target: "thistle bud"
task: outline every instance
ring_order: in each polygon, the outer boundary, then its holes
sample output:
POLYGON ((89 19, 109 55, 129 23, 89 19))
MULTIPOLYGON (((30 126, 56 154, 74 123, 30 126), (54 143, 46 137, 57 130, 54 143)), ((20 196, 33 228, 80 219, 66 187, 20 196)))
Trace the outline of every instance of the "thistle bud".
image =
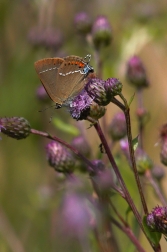
POLYGON ((91 151, 91 149, 86 139, 81 135, 78 136, 74 138, 73 139, 71 145, 74 147, 87 158, 90 157, 91 151))
POLYGON ((137 170, 140 175, 144 174, 146 170, 149 170, 153 168, 153 163, 152 161, 146 153, 146 151, 145 153, 142 149, 138 148, 137 148, 135 152, 135 156, 136 160, 137 170))
POLYGON ((109 104, 112 100, 112 98, 120 93, 121 93, 122 88, 122 84, 121 83, 118 79, 114 78, 111 78, 106 81, 96 78, 93 78, 89 80, 85 87, 85 89, 91 98, 100 106, 105 106, 109 104))
POLYGON ((144 88, 149 86, 149 83, 147 78, 145 69, 143 65, 143 64, 138 56, 132 56, 134 57, 130 58, 127 64, 126 77, 130 84, 134 86, 138 89, 144 88))
POLYGON ((112 32, 110 24, 108 20, 105 16, 98 16, 93 25, 92 31, 92 35, 94 44, 97 49, 103 46, 109 46, 112 40, 112 32))
POLYGON ((163 180, 161 179, 164 178, 165 174, 165 173, 164 169, 160 166, 157 165, 153 167, 152 172, 153 177, 157 179, 159 181, 163 180))
POLYGON ((61 47, 61 46, 63 42, 63 37, 61 31, 50 27, 51 28, 47 28, 43 33, 43 46, 47 47, 45 48, 50 48, 56 50, 61 47))
POLYGON ((95 216, 95 210, 93 206, 89 200, 82 194, 69 192, 63 199, 61 205, 59 216, 59 220, 60 220, 58 231, 60 230, 62 232, 63 236, 64 237, 82 239, 87 236, 89 231, 91 227, 91 221, 94 220, 95 216), (94 217, 93 215, 92 213, 94 213, 94 217))
POLYGON ((106 92, 104 86, 105 81, 102 80, 97 78, 92 78, 94 79, 90 79, 88 83, 86 84, 85 89, 90 97, 95 101, 98 105, 103 106, 107 105, 110 101, 111 100, 107 97, 106 92))
POLYGON ((111 124, 109 126, 109 130, 108 128, 109 134, 114 142, 115 141, 121 140, 120 139, 125 137, 127 132, 126 126, 126 122, 124 113, 120 112, 121 113, 117 113, 112 120, 111 124))
POLYGON ((90 107, 90 117, 96 120, 97 120, 104 116, 106 111, 106 108, 103 106, 99 106, 96 102, 92 102, 91 106, 90 107))
POLYGON ((76 28, 76 29, 79 33, 84 35, 90 32, 91 30, 92 23, 90 17, 87 13, 83 12, 81 12, 77 14, 76 15, 74 19, 74 24, 76 28))
POLYGON ((115 78, 108 78, 105 82, 104 87, 106 91, 107 95, 111 97, 111 99, 115 96, 120 94, 122 91, 122 84, 119 79, 115 78))
POLYGON ((167 235, 167 207, 162 207, 156 206, 158 207, 155 207, 152 211, 147 217, 147 224, 149 228, 153 231, 156 231, 161 233, 165 235, 167 235))
POLYGON ((29 135, 31 128, 29 123, 25 118, 21 117, 10 117, 6 118, 0 118, 0 126, 1 132, 9 136, 10 137, 14 138, 18 140, 26 138, 29 135))
POLYGON ((74 158, 71 152, 65 147, 61 144, 57 142, 53 141, 51 141, 46 147, 47 159, 50 166, 54 168, 57 172, 67 173, 71 173, 74 170, 75 162, 74 158))

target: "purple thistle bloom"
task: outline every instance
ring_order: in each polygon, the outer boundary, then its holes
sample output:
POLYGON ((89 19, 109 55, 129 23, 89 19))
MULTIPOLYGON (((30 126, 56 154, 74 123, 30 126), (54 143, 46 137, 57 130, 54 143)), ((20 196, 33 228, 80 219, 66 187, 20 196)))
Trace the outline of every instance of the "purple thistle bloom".
POLYGON ((57 30, 53 28, 42 29, 39 27, 32 27, 29 32, 28 34, 28 38, 29 42, 35 46, 43 46, 49 48, 57 49, 61 46, 63 42, 63 38, 62 34, 60 30, 57 30))
MULTIPOLYGON (((88 158, 90 158, 91 154, 91 149, 89 144, 86 138, 81 135, 78 136, 74 138, 73 139, 71 143, 71 145, 77 149, 81 154, 88 158)), ((86 172, 88 171, 87 167, 85 163, 81 158, 77 158, 76 156, 77 161, 76 165, 76 169, 80 171, 85 173, 86 172)))
POLYGON ((156 231, 165 234, 163 235, 167 235, 167 207, 162 207, 158 206, 156 207, 152 210, 152 211, 147 217, 147 224, 150 228, 152 231, 156 231))
POLYGON ((82 90, 80 94, 75 97, 70 103, 69 106, 69 110, 72 117, 77 120, 82 120, 87 118, 88 115, 89 117, 90 111, 90 107, 93 101, 93 100, 88 94, 85 90, 82 90))
POLYGON ((46 147, 47 159, 48 161, 50 166, 54 168, 57 172, 67 173, 71 173, 74 169, 75 164, 75 160, 71 152, 65 147, 61 144, 57 142, 53 141, 49 142, 46 147))
POLYGON ((120 140, 120 139, 125 137, 127 133, 126 124, 125 116, 123 112, 120 112, 118 113, 114 116, 108 129, 109 133, 110 134, 113 141, 117 141, 120 140))
POLYGON ((81 135, 78 136, 74 138, 73 139, 71 145, 74 147, 81 153, 88 158, 89 156, 90 158, 91 150, 90 145, 89 145, 87 140, 81 135))
POLYGON ((109 97, 110 95, 111 97, 111 98, 115 96, 120 94, 122 91, 122 83, 118 80, 120 79, 114 78, 108 78, 105 82, 104 86, 106 91, 109 97))
POLYGON ((94 207, 88 199, 87 197, 86 197, 82 194, 78 194, 71 192, 69 192, 69 193, 65 195, 62 202, 59 215, 60 223, 59 229, 66 238, 74 238, 85 239, 88 235, 91 228, 91 222, 95 223, 96 211, 94 207))
POLYGON ((45 46, 47 48, 51 48, 55 50, 56 50, 61 47, 61 46, 63 42, 63 36, 60 30, 55 29, 50 27, 51 28, 48 28, 44 31, 43 36, 43 46, 45 46))
POLYGON ((97 104, 101 106, 105 106, 109 104, 112 100, 113 97, 119 94, 122 90, 122 85, 120 81, 118 79, 114 78, 110 78, 106 81, 96 78, 93 78, 89 80, 85 87, 85 88, 89 95, 97 104))
POLYGON ((86 34, 90 32, 91 30, 92 23, 89 15, 85 12, 79 12, 81 13, 77 13, 74 19, 74 25, 75 25, 78 32, 84 34, 86 34))
POLYGON ((102 106, 106 106, 110 101, 106 95, 106 92, 104 87, 105 81, 102 80, 97 78, 92 78, 94 79, 90 79, 86 85, 85 88, 90 97, 99 105, 102 106))
POLYGON ((25 118, 21 117, 9 117, 5 118, 0 118, 0 131, 10 137, 14 138, 18 140, 26 138, 29 135, 31 128, 29 123, 25 118))
POLYGON ((164 167, 162 167, 158 165, 157 165, 153 167, 152 172, 153 177, 157 179, 158 181, 162 181, 160 180, 165 177, 165 172, 163 168, 164 167))
POLYGON ((97 17, 93 25, 92 32, 93 41, 96 48, 100 48, 102 46, 107 46, 111 43, 112 39, 112 33, 111 26, 108 20, 105 16, 100 16, 98 17, 97 17))
POLYGON ((149 86, 149 83, 147 78, 145 69, 142 62, 138 56, 134 56, 130 58, 127 64, 126 76, 129 83, 136 87, 137 88, 144 88, 149 86))
POLYGON ((91 176, 95 176, 104 171, 105 169, 105 165, 103 161, 99 159, 95 159, 97 160, 93 160, 92 162, 95 168, 93 170, 90 166, 91 173, 91 176))

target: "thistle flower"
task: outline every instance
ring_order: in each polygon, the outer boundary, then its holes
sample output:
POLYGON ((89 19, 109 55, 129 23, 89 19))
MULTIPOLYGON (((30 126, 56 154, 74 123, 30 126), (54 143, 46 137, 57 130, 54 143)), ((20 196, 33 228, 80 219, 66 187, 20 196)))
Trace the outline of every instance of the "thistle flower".
MULTIPOLYGON (((89 144, 85 138, 81 135, 78 136, 74 138, 73 139, 71 143, 72 146, 76 148, 79 152, 87 158, 90 158, 91 154, 91 149, 89 144)), ((88 171, 87 167, 85 163, 82 159, 78 158, 77 157, 76 164, 76 169, 80 171, 80 172, 84 172, 84 173, 88 171)))
POLYGON ((138 56, 132 56, 127 63, 126 77, 130 84, 134 86, 138 89, 144 88, 149 86, 149 83, 147 78, 145 69, 142 62, 138 56))
POLYGON ((105 106, 109 104, 112 100, 112 98, 122 92, 122 85, 120 81, 119 80, 115 78, 111 78, 106 81, 96 78, 93 78, 89 80, 85 87, 85 89, 89 95, 97 104, 101 106, 105 106))
POLYGON ((156 231, 161 233, 165 235, 167 235, 167 207, 162 207, 158 206, 156 207, 155 207, 152 211, 147 217, 147 224, 148 226, 152 231, 156 231))
POLYGON ((126 122, 124 113, 120 112, 116 114, 113 118, 110 125, 109 124, 108 132, 109 130, 109 135, 110 135, 113 141, 117 141, 120 140, 120 139, 125 137, 127 132, 126 127, 126 122))
POLYGON ((161 179, 164 178, 165 174, 165 173, 164 169, 160 166, 157 165, 153 167, 152 172, 153 177, 157 179, 159 181, 163 180, 161 179))
POLYGON ((110 94, 111 98, 112 98, 117 95, 119 95, 122 91, 122 84, 119 79, 115 78, 108 78, 105 82, 104 87, 109 97, 110 94))
POLYGON ((81 153, 86 157, 89 158, 91 153, 91 149, 90 146, 85 138, 81 135, 78 136, 74 138, 73 139, 71 143, 72 146, 74 147, 81 153))
POLYGON ((44 30, 43 34, 43 38, 42 45, 47 48, 50 48, 56 50, 61 47, 61 46, 63 42, 63 36, 60 30, 58 30, 50 27, 45 30, 44 30))
POLYGON ((75 164, 75 160, 71 152, 61 144, 57 142, 53 141, 51 141, 51 142, 47 144, 46 149, 47 159, 50 166, 54 168, 57 172, 67 173, 71 173, 74 169, 75 164))
POLYGON ((93 100, 88 94, 84 89, 83 91, 72 100, 69 105, 69 110, 72 117, 77 120, 82 120, 88 118, 86 117, 90 115, 90 107, 93 101, 93 100))
POLYGON ((136 111, 136 115, 138 119, 138 121, 139 121, 141 125, 145 125, 149 118, 149 114, 147 110, 143 108, 138 108, 136 111))
POLYGON ((63 41, 63 37, 61 32, 60 31, 50 27, 51 28, 43 29, 39 27, 32 27, 29 32, 28 35, 28 39, 31 44, 35 46, 43 46, 49 48, 57 49, 62 45, 63 41))
POLYGON ((92 161, 92 162, 95 168, 94 169, 92 172, 91 176, 92 174, 92 176, 96 175, 100 172, 104 171, 105 169, 105 165, 103 161, 99 159, 95 160, 92 161))
POLYGON ((109 46, 112 40, 112 33, 111 26, 108 20, 105 16, 100 16, 98 17, 97 17, 93 25, 92 30, 92 35, 94 44, 97 49, 98 49, 103 46, 109 46))
POLYGON ((91 30, 92 23, 89 15, 85 12, 79 12, 81 13, 77 13, 75 16, 74 20, 74 24, 76 28, 76 29, 79 33, 84 35, 90 32, 91 30))
POLYGON ((18 140, 26 138, 29 134, 31 129, 29 122, 24 118, 22 117, 8 117, 4 118, 0 118, 0 128, 1 132, 9 136, 10 137, 14 138, 18 140))
POLYGON ((90 224, 91 218, 94 218, 92 214, 96 210, 91 208, 93 207, 91 204, 88 200, 84 195, 70 192, 64 197, 62 202, 59 217, 60 221, 61 220, 60 224, 60 228, 59 228, 65 236, 65 237, 72 238, 80 238, 80 239, 88 235, 88 231, 90 230, 90 224))

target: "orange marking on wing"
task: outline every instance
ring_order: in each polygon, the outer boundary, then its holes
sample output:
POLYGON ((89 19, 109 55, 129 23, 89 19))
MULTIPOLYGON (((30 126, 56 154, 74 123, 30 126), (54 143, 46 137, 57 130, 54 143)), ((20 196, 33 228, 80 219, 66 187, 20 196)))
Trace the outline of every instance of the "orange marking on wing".
POLYGON ((85 64, 79 61, 75 62, 75 64, 76 64, 80 67, 84 67, 85 64))

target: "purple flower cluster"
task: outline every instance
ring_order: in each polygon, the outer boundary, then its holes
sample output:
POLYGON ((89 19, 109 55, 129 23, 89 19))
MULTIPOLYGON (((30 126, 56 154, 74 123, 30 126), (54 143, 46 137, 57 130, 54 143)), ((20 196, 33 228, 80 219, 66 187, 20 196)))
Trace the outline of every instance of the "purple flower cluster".
POLYGON ((152 210, 152 211, 147 217, 147 224, 150 228, 152 231, 156 231, 165 234, 163 235, 167 235, 167 207, 162 207, 158 206, 156 207, 152 210))

